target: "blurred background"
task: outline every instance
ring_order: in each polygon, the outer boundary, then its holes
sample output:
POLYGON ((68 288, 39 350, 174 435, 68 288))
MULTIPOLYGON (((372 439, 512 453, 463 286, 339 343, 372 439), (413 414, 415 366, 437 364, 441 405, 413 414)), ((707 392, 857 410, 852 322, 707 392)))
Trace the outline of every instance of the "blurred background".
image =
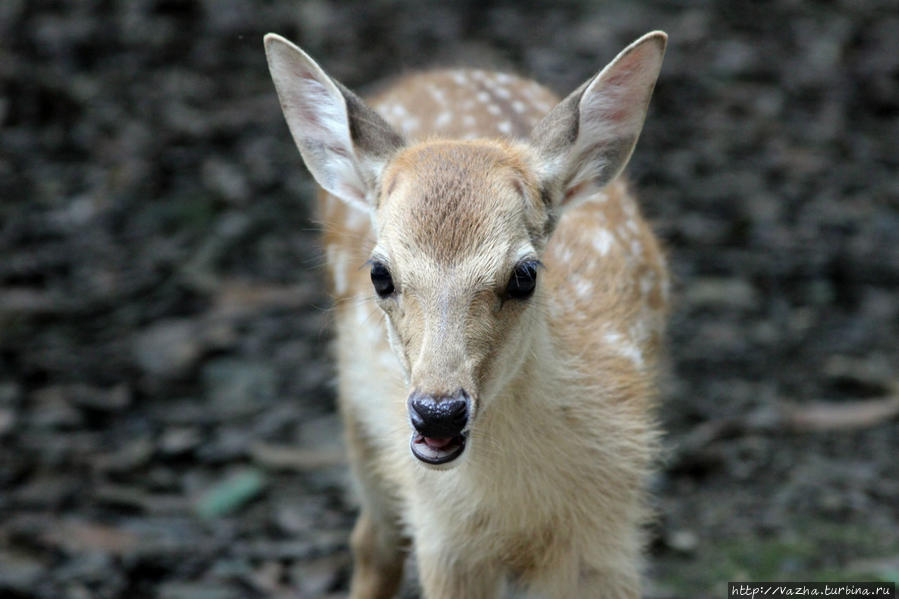
POLYGON ((4 1, 0 2, 0 596, 17 599, 104 598, 226 599, 342 596, 351 566, 346 541, 354 516, 334 409, 329 320, 312 206, 313 186, 288 135, 264 61, 261 35, 272 30, 298 42, 335 77, 363 93, 379 78, 430 65, 476 64, 521 72, 566 94, 648 29, 665 29, 671 41, 645 129, 628 171, 647 214, 667 247, 677 283, 667 378, 660 418, 667 432, 665 458, 652 485, 659 517, 651 530, 647 598, 724 597, 726 580, 899 579, 899 7, 891 0, 744 2, 506 2, 162 0, 4 1))

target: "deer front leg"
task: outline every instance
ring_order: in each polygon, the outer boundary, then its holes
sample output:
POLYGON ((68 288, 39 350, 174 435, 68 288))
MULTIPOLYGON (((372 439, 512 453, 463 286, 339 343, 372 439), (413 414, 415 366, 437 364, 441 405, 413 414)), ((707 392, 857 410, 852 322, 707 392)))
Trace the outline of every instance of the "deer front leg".
POLYGON ((616 547, 605 547, 591 556, 584 556, 585 550, 566 548, 558 552, 550 552, 545 558, 540 569, 524 577, 521 581, 530 596, 558 599, 638 599, 642 596, 638 566, 640 557, 634 552, 634 548, 621 544, 616 547))
POLYGON ((350 540, 354 563, 350 587, 349 599, 389 599, 395 596, 402 581, 404 563, 409 551, 409 542, 399 526, 398 507, 388 490, 390 484, 380 476, 377 464, 385 459, 365 435, 364 428, 357 420, 352 409, 347 409, 348 400, 340 403, 343 417, 349 458, 362 508, 354 527, 350 540))
POLYGON ((368 510, 363 509, 356 522, 351 538, 351 546, 354 558, 354 564, 349 599, 389 599, 395 596, 402 580, 403 567, 407 553, 403 539, 396 533, 391 524, 380 523, 371 517, 368 510))
POLYGON ((533 588, 538 595, 560 599, 638 599, 642 596, 638 572, 632 563, 621 563, 611 567, 604 565, 597 567, 581 564, 579 568, 568 568, 564 566, 554 570, 533 588))
POLYGON ((623 571, 607 572, 590 571, 582 573, 575 588, 571 593, 563 596, 579 599, 593 597, 600 599, 638 599, 642 596, 639 579, 637 572, 629 569, 623 571))
POLYGON ((430 554, 420 552, 416 554, 423 594, 426 599, 494 599, 499 596, 503 586, 503 578, 500 571, 496 568, 484 563, 478 564, 470 563, 451 555, 444 553, 430 554))

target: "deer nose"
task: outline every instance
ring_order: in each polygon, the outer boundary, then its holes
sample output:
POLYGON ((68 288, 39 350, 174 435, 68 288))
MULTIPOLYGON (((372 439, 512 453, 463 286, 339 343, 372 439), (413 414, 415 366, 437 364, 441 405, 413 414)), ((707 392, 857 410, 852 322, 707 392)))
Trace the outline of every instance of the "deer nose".
POLYGON ((411 422, 418 433, 425 437, 438 439, 455 437, 461 434, 468 421, 469 415, 469 398, 466 392, 461 389, 450 396, 437 396, 418 391, 414 391, 410 396, 407 403, 411 422))

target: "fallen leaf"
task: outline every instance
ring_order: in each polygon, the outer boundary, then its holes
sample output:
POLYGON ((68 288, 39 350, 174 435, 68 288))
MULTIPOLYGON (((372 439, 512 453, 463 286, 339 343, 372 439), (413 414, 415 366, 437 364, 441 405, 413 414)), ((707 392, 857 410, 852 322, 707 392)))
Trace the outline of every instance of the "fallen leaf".
POLYGON ((301 471, 312 470, 345 464, 345 457, 342 451, 297 449, 289 446, 282 446, 263 443, 256 443, 250 450, 251 456, 256 463, 266 468, 276 470, 292 470, 301 471))
POLYGON ((892 419, 899 414, 899 396, 842 403, 829 403, 821 402, 797 404, 792 404, 784 408, 786 422, 792 429, 804 431, 847 430, 870 427, 892 419))
POLYGON ((262 471, 255 469, 249 469, 240 471, 219 482, 200 497, 195 505, 195 511, 201 518, 211 519, 225 515, 238 509, 262 493, 266 485, 266 480, 262 471))

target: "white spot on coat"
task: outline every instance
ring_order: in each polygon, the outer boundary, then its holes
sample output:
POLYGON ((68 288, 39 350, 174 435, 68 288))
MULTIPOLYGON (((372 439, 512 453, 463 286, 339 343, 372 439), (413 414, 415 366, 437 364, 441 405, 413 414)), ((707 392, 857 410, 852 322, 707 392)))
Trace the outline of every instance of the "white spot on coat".
POLYGON ((419 128, 420 122, 418 118, 410 117, 403 120, 401 125, 403 130, 406 132, 411 132, 419 128))
POLYGON ((616 351, 620 355, 630 360, 636 367, 641 368, 645 365, 642 353, 636 344, 627 339, 619 333, 611 332, 604 335, 604 341, 616 351))
POLYGON ((446 99, 445 92, 441 89, 433 85, 427 87, 429 93, 436 103, 441 105, 445 105, 446 99))
POLYGON ((578 296, 583 299, 587 299, 591 297, 593 292, 593 286, 592 282, 580 275, 575 283, 575 291, 578 296))
POLYGON ((642 245, 639 240, 635 239, 631 241, 631 251, 633 255, 638 256, 643 253, 643 249, 642 245))
POLYGON ((336 245, 329 245, 326 251, 326 256, 332 270, 334 282, 335 293, 342 296, 348 289, 348 276, 347 269, 349 260, 349 256, 336 245))
POLYGON ((451 112, 447 111, 443 111, 436 118, 434 123, 435 127, 441 128, 447 126, 451 121, 453 116, 451 112))
POLYGON ((648 296, 651 292, 655 285, 654 277, 654 273, 650 271, 641 277, 640 284, 641 293, 644 297, 648 296))
POLYGON ((601 256, 607 255, 610 249, 614 239, 611 233, 605 229, 599 229, 592 239, 592 244, 593 246, 601 256))

